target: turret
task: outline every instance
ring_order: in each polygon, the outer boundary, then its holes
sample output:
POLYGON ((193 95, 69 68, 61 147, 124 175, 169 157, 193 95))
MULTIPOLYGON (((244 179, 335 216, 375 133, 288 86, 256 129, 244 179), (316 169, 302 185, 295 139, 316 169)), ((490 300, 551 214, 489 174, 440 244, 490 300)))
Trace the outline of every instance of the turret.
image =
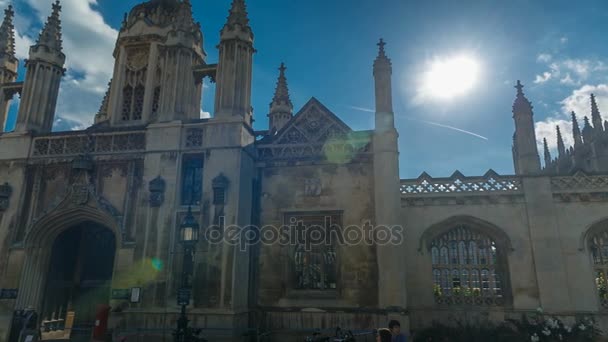
POLYGON ((120 30, 114 54, 115 62, 114 74, 107 94, 95 119, 96 124, 106 121, 113 126, 124 126, 181 120, 190 120, 200 118, 202 90, 202 80, 196 77, 192 69, 196 66, 205 65, 206 54, 203 48, 203 37, 200 26, 193 18, 190 0, 153 0, 135 6, 125 17, 120 30))
POLYGON ((11 98, 4 92, 3 85, 14 83, 17 77, 18 64, 18 60, 15 55, 15 45, 14 26, 13 22, 14 14, 13 7, 9 5, 5 11, 5 15, 1 25, 0 26, 0 126, 0 132, 4 131, 11 98))
MULTIPOLYGON (((373 67, 373 72, 375 83, 375 129, 373 137, 374 175, 374 189, 375 203, 381 203, 375 207, 376 226, 394 227, 400 220, 400 197, 399 188, 400 184, 399 169, 398 135, 394 125, 394 117, 392 101, 392 67, 390 59, 386 56, 384 40, 379 40, 379 52, 373 67)), ((399 259, 400 251, 399 245, 387 245, 377 246, 377 260, 380 265, 393 265, 379 274, 378 285, 378 302, 380 308, 395 307, 405 308, 407 304, 407 294, 404 290, 405 276, 403 269, 390 261, 399 259)))
POLYGON ((283 62, 278 70, 280 71, 273 100, 270 105, 269 118, 269 132, 275 132, 281 129, 293 116, 293 105, 290 98, 287 82, 285 74, 286 68, 283 62))
POLYGON ((221 32, 219 47, 219 59, 216 78, 215 118, 226 120, 243 120, 248 126, 252 124, 251 90, 253 55, 255 51, 253 46, 254 36, 250 25, 244 0, 233 0, 227 21, 221 32))
POLYGON ((43 28, 35 45, 31 46, 28 59, 25 65, 26 73, 15 131, 20 132, 34 131, 40 133, 49 133, 52 129, 61 79, 65 73, 64 66, 66 57, 63 52, 60 15, 61 7, 59 0, 52 4, 52 12, 43 28))
POLYGON ((513 106, 513 116, 515 123, 515 133, 513 150, 514 158, 515 171, 517 175, 528 174, 537 174, 540 170, 540 160, 536 143, 536 137, 533 116, 532 105, 525 96, 523 92, 523 85, 518 80, 516 87, 517 93, 513 106))

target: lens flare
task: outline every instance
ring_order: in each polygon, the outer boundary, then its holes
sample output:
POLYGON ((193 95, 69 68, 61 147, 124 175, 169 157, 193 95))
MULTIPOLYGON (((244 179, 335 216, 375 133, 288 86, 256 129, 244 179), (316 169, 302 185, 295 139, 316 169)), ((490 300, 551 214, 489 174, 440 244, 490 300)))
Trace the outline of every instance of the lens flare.
POLYGON ((428 97, 444 100, 448 100, 460 96, 469 92, 478 82, 481 70, 480 64, 478 60, 468 55, 458 55, 445 58, 437 58, 429 64, 429 68, 425 73, 423 77, 423 83, 424 91, 428 97))

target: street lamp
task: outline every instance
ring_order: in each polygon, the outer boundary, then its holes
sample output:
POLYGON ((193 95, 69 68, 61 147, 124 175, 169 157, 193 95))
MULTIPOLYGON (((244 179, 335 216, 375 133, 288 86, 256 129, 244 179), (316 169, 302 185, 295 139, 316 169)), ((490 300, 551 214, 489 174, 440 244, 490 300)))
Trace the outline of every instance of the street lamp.
POLYGON ((200 329, 193 329, 188 326, 189 321, 186 315, 186 307, 190 304, 191 290, 192 288, 191 279, 194 267, 194 254, 197 242, 199 241, 200 226, 192 214, 191 207, 189 207, 187 214, 182 221, 179 228, 179 235, 180 243, 183 247, 184 251, 182 270, 181 286, 178 291, 177 298, 178 305, 181 305, 181 313, 177 323, 177 328, 174 333, 175 341, 181 342, 201 341, 196 336, 200 333, 200 329))

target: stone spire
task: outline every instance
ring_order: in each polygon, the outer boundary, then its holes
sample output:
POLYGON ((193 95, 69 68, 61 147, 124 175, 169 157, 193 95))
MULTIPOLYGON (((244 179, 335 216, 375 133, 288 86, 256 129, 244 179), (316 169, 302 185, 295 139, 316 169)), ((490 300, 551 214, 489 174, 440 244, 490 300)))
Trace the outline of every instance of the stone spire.
POLYGON ((594 131, 599 132, 603 131, 603 121, 601 117, 601 115, 596 102, 595 95, 591 93, 591 108, 592 120, 594 131))
POLYGON ((551 163, 551 157, 546 138, 543 138, 544 155, 545 167, 546 169, 551 163))
POLYGON ((586 144, 590 144, 593 139, 593 129, 590 124, 589 118, 586 115, 584 118, 584 127, 582 133, 585 145, 586 144))
POLYGON ((43 45, 48 47, 49 49, 61 52, 62 50, 62 39, 61 26, 60 13, 62 8, 59 0, 55 0, 57 1, 52 5, 52 14, 48 18, 46 24, 41 32, 37 41, 37 45, 43 45))
POLYGON ((15 53, 15 37, 13 20, 14 16, 14 13, 12 5, 9 5, 5 12, 4 19, 0 27, 0 58, 8 58, 12 60, 16 60, 15 53))
POLYGON ((270 105, 269 119, 269 129, 271 132, 280 130, 293 116, 293 105, 289 95, 287 80, 285 74, 286 68, 283 62, 278 70, 280 71, 273 100, 270 105))
POLYGON ((579 146, 583 143, 580 129, 575 112, 573 110, 571 114, 572 118, 573 136, 575 146, 579 146))
POLYGON ((253 40, 253 33, 249 23, 248 13, 246 7, 245 0, 233 0, 225 25, 222 31, 222 38, 229 32, 237 30, 241 31, 242 33, 249 34, 253 40))
POLYGON ((523 92, 523 86, 518 79, 515 89, 517 89, 516 98, 514 102, 512 111, 515 124, 515 144, 513 149, 514 153, 514 160, 515 170, 518 175, 523 174, 532 174, 540 172, 540 159, 537 148, 536 141, 536 136, 533 118, 533 108, 530 102, 525 96, 523 92))
POLYGON ((564 157, 566 154, 565 144, 564 143, 560 128, 559 126, 556 126, 557 140, 558 155, 560 159, 561 158, 564 157))

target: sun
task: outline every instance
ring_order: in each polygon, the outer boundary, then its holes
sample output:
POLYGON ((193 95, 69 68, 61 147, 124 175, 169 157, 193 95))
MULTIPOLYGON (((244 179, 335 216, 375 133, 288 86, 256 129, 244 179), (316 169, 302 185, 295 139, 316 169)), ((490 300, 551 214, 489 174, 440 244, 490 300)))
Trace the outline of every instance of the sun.
POLYGON ((469 55, 462 54, 443 58, 437 58, 430 63, 428 68, 423 77, 423 85, 426 94, 433 98, 444 100, 452 99, 467 93, 477 85, 480 73, 480 64, 477 59, 469 55))

